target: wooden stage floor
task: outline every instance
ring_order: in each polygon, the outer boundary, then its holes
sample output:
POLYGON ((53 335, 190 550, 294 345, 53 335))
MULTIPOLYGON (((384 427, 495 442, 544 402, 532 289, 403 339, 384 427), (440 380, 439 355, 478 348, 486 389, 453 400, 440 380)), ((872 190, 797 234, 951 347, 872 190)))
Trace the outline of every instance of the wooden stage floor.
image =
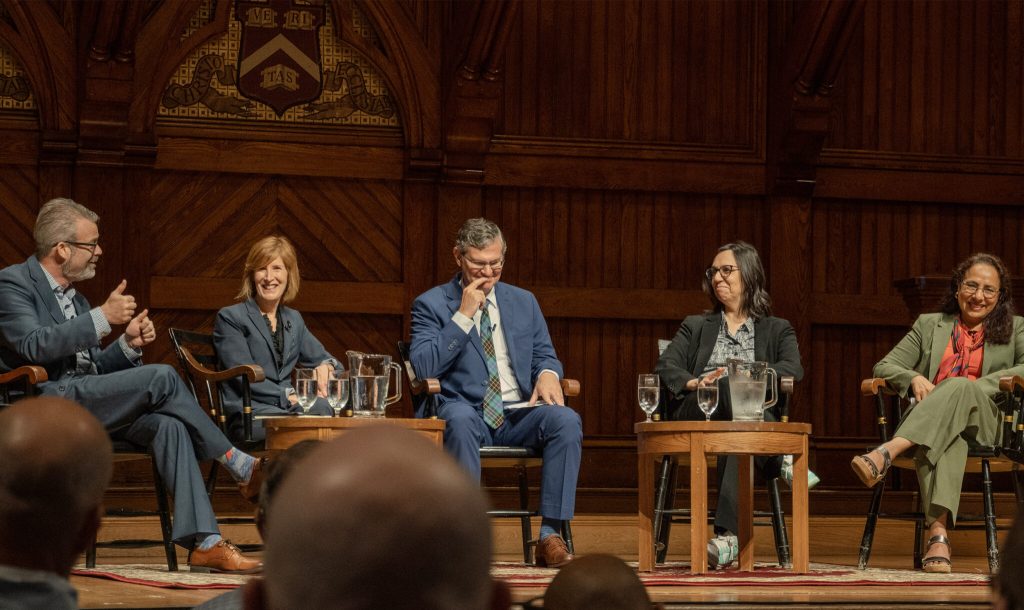
MULTIPOLYGON (((989 608, 990 590, 983 586, 815 586, 767 586, 708 586, 648 587, 651 598, 669 608, 833 608, 989 608)), ((220 590, 174 590, 130 584, 96 578, 72 577, 72 582, 79 591, 81 608, 188 608, 224 592, 220 590)), ((581 515, 574 521, 573 530, 578 553, 612 553, 629 561, 636 560, 635 516, 581 515)), ((863 519, 854 517, 817 517, 811 522, 811 558, 813 562, 855 566, 863 519)), ((882 521, 871 560, 872 567, 910 568, 913 533, 911 524, 882 521)), ((981 574, 987 573, 982 532, 952 532, 955 572, 981 574)), ((517 561, 518 524, 510 520, 495 520, 496 561, 517 561)), ((98 563, 164 563, 159 548, 132 551, 100 549, 98 563)), ((120 520, 105 527, 103 536, 145 537, 139 533, 156 527, 155 521, 142 519, 120 520)), ((673 529, 669 560, 686 560, 679 552, 688 549, 685 526, 673 529)), ((772 559, 771 530, 759 527, 756 532, 758 559, 768 561, 772 559)), ((243 542, 254 541, 255 532, 243 525, 224 532, 231 538, 243 542)), ((538 588, 513 589, 513 600, 521 602, 542 594, 538 588)))

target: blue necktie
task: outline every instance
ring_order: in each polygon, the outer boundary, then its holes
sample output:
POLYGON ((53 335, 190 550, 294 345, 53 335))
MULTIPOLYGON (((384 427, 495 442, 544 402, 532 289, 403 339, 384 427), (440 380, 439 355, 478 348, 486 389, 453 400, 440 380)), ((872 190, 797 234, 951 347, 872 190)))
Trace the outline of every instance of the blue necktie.
POLYGON ((492 327, 488 310, 487 301, 482 312, 480 323, 480 334, 483 347, 488 375, 488 382, 482 407, 484 421, 493 429, 497 429, 504 421, 501 392, 501 385, 497 367, 495 351, 493 340, 492 327))

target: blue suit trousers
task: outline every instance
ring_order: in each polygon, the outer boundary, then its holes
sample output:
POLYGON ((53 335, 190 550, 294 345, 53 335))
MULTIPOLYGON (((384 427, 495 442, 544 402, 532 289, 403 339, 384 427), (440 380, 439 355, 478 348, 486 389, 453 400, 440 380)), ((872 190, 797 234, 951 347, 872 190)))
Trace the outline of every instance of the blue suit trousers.
POLYGON ((581 456, 582 424, 580 416, 572 409, 562 406, 543 406, 505 411, 505 421, 496 429, 492 429, 484 422, 479 408, 460 402, 448 402, 439 408, 438 417, 446 421, 444 447, 470 474, 475 480, 479 480, 481 470, 479 449, 484 446, 523 446, 540 450, 543 456, 540 513, 543 517, 565 520, 571 519, 574 513, 575 495, 581 456))

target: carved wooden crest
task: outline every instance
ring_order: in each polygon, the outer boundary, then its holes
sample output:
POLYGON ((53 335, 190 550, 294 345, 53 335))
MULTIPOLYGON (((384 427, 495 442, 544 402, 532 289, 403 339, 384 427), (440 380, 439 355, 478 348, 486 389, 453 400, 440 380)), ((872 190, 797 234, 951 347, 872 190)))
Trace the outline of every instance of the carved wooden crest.
POLYGON ((325 8, 322 0, 236 0, 235 16, 242 26, 237 85, 240 94, 270 106, 280 116, 290 107, 316 100, 322 92, 323 84, 319 37, 319 31, 324 22, 325 8))

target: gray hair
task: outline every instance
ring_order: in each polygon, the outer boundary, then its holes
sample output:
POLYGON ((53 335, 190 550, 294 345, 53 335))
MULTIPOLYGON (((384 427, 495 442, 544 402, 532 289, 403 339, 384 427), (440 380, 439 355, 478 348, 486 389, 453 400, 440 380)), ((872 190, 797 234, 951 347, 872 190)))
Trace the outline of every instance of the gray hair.
POLYGON ((80 217, 97 224, 99 215, 69 198, 54 198, 44 204, 37 217, 33 234, 36 246, 36 256, 41 259, 46 256, 55 245, 62 241, 74 241, 76 237, 76 222, 80 217))
POLYGON ((455 244, 461 253, 465 254, 469 248, 483 249, 489 245, 496 239, 500 239, 502 244, 502 255, 506 252, 507 244, 499 227, 493 222, 481 217, 468 219, 462 226, 457 235, 455 244))

